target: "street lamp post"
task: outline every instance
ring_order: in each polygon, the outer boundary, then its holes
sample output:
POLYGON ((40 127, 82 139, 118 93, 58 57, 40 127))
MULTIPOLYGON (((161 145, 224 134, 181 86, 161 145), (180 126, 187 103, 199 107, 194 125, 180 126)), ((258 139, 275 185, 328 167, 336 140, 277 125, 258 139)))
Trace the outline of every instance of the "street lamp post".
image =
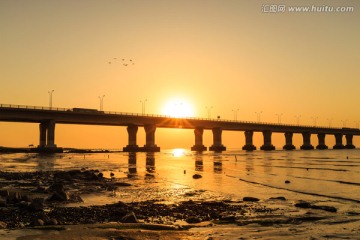
POLYGON ((314 122, 314 126, 318 125, 317 124, 317 120, 318 118, 319 117, 316 116, 312 117, 312 118, 314 122))
POLYGON ((332 122, 333 118, 329 118, 327 119, 329 123, 328 127, 329 126, 330 129, 332 125, 332 122))
POLYGON ((100 111, 103 111, 103 102, 105 95, 101 95, 103 96, 98 96, 98 97, 100 100, 100 111))
POLYGON ((261 118, 261 115, 262 111, 258 112, 255 112, 255 113, 257 116, 257 122, 260 122, 261 118))
POLYGON ((359 123, 360 121, 354 121, 356 128, 359 128, 359 123))
POLYGON ((297 121, 297 125, 301 124, 300 123, 300 121, 301 115, 297 115, 293 116, 295 117, 297 121))
POLYGON ((281 118, 283 114, 284 113, 279 113, 281 114, 275 114, 278 118, 278 123, 281 124, 281 118))
POLYGON ((237 121, 237 114, 239 110, 240 109, 231 110, 234 112, 234 120, 237 121))
POLYGON ((344 127, 346 127, 347 119, 345 120, 341 120, 343 128, 344 127))
POLYGON ((211 117, 211 109, 214 107, 212 106, 210 107, 206 107, 208 116, 208 119, 212 118, 211 117))
POLYGON ((142 114, 144 115, 145 114, 146 106, 147 99, 143 100, 140 100, 140 101, 142 105, 142 114))
POLYGON ((52 98, 54 90, 50 90, 52 91, 48 91, 49 95, 49 108, 52 109, 52 98))

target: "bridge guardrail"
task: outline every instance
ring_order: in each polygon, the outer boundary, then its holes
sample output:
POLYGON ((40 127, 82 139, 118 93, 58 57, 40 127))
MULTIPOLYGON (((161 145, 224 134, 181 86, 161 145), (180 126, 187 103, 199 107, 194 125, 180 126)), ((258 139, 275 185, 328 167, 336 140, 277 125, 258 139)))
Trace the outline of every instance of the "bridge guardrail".
MULTIPOLYGON (((287 124, 285 122, 284 124, 280 124, 265 122, 243 121, 242 121, 223 119, 201 118, 195 117, 178 117, 178 119, 200 120, 207 121, 215 121, 224 122, 237 123, 256 124, 284 126, 295 127, 313 128, 332 129, 343 129, 339 127, 314 126, 308 125, 287 124)), ((72 111, 72 108, 68 108, 48 107, 32 106, 24 105, 4 104, 0 104, 0 108, 5 108, 28 109, 40 110, 57 111, 72 111)), ((130 113, 126 112, 106 111, 99 112, 99 114, 123 115, 128 116, 132 116, 155 117, 161 117, 174 118, 172 117, 167 115, 155 114, 150 114, 130 113)))

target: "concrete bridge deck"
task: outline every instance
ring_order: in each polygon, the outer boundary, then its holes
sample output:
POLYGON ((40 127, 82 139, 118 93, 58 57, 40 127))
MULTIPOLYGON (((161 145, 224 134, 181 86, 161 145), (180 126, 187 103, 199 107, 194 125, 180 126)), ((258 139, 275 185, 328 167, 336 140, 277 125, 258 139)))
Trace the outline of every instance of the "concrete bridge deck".
POLYGON ((262 123, 216 119, 192 118, 174 118, 167 116, 157 115, 100 111, 94 109, 74 108, 70 109, 62 108, 54 108, 0 104, 0 121, 13 122, 17 122, 40 123, 40 148, 55 148, 55 124, 107 125, 114 126, 126 126, 129 134, 129 145, 123 149, 126 151, 158 151, 159 149, 155 143, 155 134, 156 128, 175 128, 194 129, 195 137, 195 144, 192 150, 205 150, 206 148, 202 143, 203 130, 208 129, 212 130, 214 139, 214 143, 209 150, 217 150, 221 151, 226 149, 221 142, 221 135, 222 131, 245 131, 246 145, 242 148, 245 150, 253 150, 257 148, 252 144, 252 138, 253 132, 262 132, 264 136, 264 144, 260 149, 267 150, 271 150, 275 148, 271 143, 271 132, 285 133, 285 143, 284 149, 290 150, 295 148, 292 144, 292 138, 293 134, 298 133, 303 135, 304 143, 301 147, 303 149, 313 149, 310 139, 311 134, 317 134, 319 140, 318 149, 326 149, 325 140, 325 135, 334 135, 336 139, 336 144, 333 148, 354 148, 351 137, 360 135, 360 130, 352 128, 333 128, 317 126, 311 126, 284 124, 262 123), (139 127, 144 127, 146 132, 146 145, 140 149, 136 143, 136 134, 139 127), (348 143, 344 146, 342 142, 343 135, 348 143))

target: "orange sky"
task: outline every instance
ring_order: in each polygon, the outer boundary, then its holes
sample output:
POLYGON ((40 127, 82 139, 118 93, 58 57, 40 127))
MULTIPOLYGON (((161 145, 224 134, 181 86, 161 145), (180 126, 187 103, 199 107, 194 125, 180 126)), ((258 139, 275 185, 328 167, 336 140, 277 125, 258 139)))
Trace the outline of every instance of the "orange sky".
MULTIPOLYGON (((173 99, 182 99, 192 105, 196 117, 207 117, 206 107, 212 106, 211 115, 227 119, 234 119, 233 109, 239 109, 238 119, 256 121, 256 112, 262 111, 261 121, 278 122, 277 114, 282 113, 282 123, 296 123, 295 115, 301 115, 300 124, 314 124, 314 117, 318 125, 329 125, 328 119, 332 119, 332 126, 356 127, 360 120, 360 114, 358 110, 360 82, 360 29, 358 25, 360 18, 360 5, 358 1, 325 1, 328 6, 354 6, 354 13, 262 13, 262 5, 278 3, 265 1, 223 1, 201 0, 191 1, 89 0, 67 1, 13 0, 0 2, 0 82, 0 103, 46 106, 50 105, 48 91, 54 89, 53 106, 70 108, 75 107, 99 108, 99 96, 105 94, 103 110, 125 112, 141 112, 141 100, 147 99, 146 113, 162 114, 166 104, 173 99)), ((126 128, 115 127, 61 126, 56 127, 56 144, 65 147, 98 147, 121 148, 127 144, 126 128)), ((25 146, 31 143, 38 145, 38 126, 34 124, 0 123, 0 146, 25 146)), ((157 130, 156 143, 163 148, 174 147, 190 148, 194 143, 192 130, 157 130)), ((224 144, 229 147, 241 147, 244 143, 243 132, 224 133, 224 144)), ((322 6, 324 1, 290 1, 293 6, 322 6)), ((273 140, 277 148, 284 144, 284 137, 276 134, 273 140)), ((204 138, 205 145, 211 145, 211 132, 206 130, 204 138)), ((143 129, 139 129, 139 146, 144 144, 143 129)), ((257 146, 261 145, 261 134, 254 138, 257 146)), ((326 139, 328 145, 333 146, 333 135, 326 139)), ((296 136, 295 140, 300 146, 301 138, 296 136)), ((355 144, 360 142, 356 137, 355 144)))

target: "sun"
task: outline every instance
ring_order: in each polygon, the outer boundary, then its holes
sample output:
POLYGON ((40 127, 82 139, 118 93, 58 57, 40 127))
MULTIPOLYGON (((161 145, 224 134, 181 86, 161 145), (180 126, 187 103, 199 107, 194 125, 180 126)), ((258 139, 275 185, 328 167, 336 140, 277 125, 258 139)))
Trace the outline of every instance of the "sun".
POLYGON ((194 115, 193 108, 187 101, 179 99, 173 99, 166 103, 163 109, 163 113, 164 115, 176 118, 193 117, 194 115))

